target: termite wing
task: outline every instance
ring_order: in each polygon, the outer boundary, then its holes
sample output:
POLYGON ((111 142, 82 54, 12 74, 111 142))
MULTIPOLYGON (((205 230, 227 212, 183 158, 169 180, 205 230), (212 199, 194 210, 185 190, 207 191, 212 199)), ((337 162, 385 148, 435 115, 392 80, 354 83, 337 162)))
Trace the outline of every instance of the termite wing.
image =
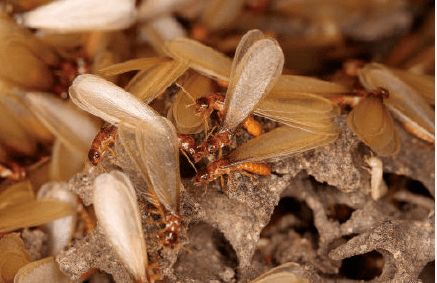
POLYGON ((128 177, 123 173, 119 171, 112 171, 109 173, 104 173, 98 176, 94 182, 94 198, 93 202, 97 218, 101 228, 107 239, 125 266, 138 282, 147 282, 146 278, 147 254, 142 225, 140 211, 138 207, 136 195, 134 188, 128 177))
MULTIPOLYGON (((392 118, 383 101, 383 94, 376 91, 376 93, 370 93, 361 100, 353 109, 349 114, 347 120, 348 125, 357 136, 374 151, 379 155, 383 156, 394 155, 400 150, 400 140, 392 118)), ((380 92, 390 95, 382 89, 380 92)))
POLYGON ((322 133, 318 134, 306 131, 295 127, 281 126, 270 131, 264 134, 254 138, 239 146, 224 159, 220 159, 208 165, 207 169, 198 173, 194 180, 195 184, 205 184, 224 174, 228 174, 233 171, 245 171, 260 175, 266 175, 270 174, 270 170, 264 166, 261 166, 255 162, 274 161, 284 157, 310 150, 330 143, 336 140, 336 135, 322 133))
MULTIPOLYGON (((222 107, 225 114, 225 122, 222 127, 233 129, 252 112, 256 115, 280 122, 293 127, 298 127, 312 132, 327 131, 331 128, 331 118, 337 114, 337 110, 329 99, 322 97, 328 95, 340 95, 350 92, 346 87, 330 82, 304 76, 284 75, 280 76, 283 62, 282 52, 276 41, 264 37, 262 33, 256 30, 252 30, 243 37, 239 45, 233 63, 222 54, 193 40, 185 39, 176 39, 167 43, 167 50, 169 56, 186 64, 196 71, 213 79, 229 81, 229 86, 226 96, 226 103, 222 107), (273 58, 271 62, 262 62, 262 52, 269 53, 268 58, 273 58), (201 60, 201 58, 208 58, 208 60, 201 60), (272 67, 276 64, 276 68, 272 67)), ((199 123, 196 119, 194 123, 199 123)))
POLYGON ((81 108, 99 117, 116 126, 120 126, 119 133, 120 138, 134 164, 143 177, 148 188, 144 190, 149 199, 157 208, 166 226, 163 235, 170 245, 173 245, 179 229, 180 219, 178 213, 179 195, 182 185, 180 180, 179 171, 178 141, 174 127, 168 120, 162 117, 150 107, 119 87, 103 79, 93 75, 83 75, 76 78, 70 90, 71 99, 81 108))
POLYGON ((359 78, 364 87, 368 90, 372 91, 378 88, 385 88, 389 93, 389 97, 385 99, 385 103, 390 110, 404 125, 406 129, 423 139, 434 144, 435 123, 434 125, 434 111, 426 100, 432 101, 430 98, 433 92, 433 82, 423 76, 421 77, 415 76, 406 72, 398 71, 393 71, 383 65, 375 63, 371 63, 364 66, 359 72, 359 78))
POLYGON ((174 247, 177 242, 180 226, 179 205, 182 186, 179 170, 179 143, 174 126, 165 117, 157 117, 153 124, 140 121, 132 125, 128 123, 121 123, 119 129, 119 136, 120 140, 134 166, 147 184, 147 188, 144 192, 147 199, 156 207, 163 222, 166 226, 161 233, 162 240, 164 245, 174 247))
POLYGON ((269 91, 278 79, 282 71, 284 60, 284 55, 278 43, 273 39, 265 37, 259 30, 252 30, 243 36, 237 48, 232 65, 229 85, 227 90, 224 108, 224 119, 221 131, 227 131, 231 132, 250 115, 261 100, 269 91))

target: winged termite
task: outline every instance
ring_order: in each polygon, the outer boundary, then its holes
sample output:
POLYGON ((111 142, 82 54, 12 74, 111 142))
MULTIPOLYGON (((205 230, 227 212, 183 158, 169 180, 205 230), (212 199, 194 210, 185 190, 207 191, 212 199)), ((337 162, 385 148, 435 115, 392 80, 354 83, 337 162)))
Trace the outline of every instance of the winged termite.
POLYGON ((130 26, 133 22, 135 18, 135 0, 112 0, 104 2, 100 0, 58 0, 39 7, 29 12, 22 14, 19 18, 23 25, 32 28, 36 28, 52 30, 60 32, 72 32, 96 30, 113 30, 124 29, 130 26))
POLYGON ((143 232, 140 213, 134 188, 128 177, 124 174, 118 171, 114 171, 99 175, 94 182, 94 198, 93 203, 98 221, 108 241, 111 245, 121 261, 138 282, 146 282, 147 252, 143 232))
POLYGON ((227 156, 224 161, 219 160, 209 165, 204 171, 200 172, 195 178, 195 183, 200 184, 207 183, 224 174, 228 174, 234 171, 244 171, 256 174, 265 175, 269 173, 269 168, 261 164, 256 164, 256 162, 261 162, 275 160, 279 158, 310 150, 333 142, 338 136, 313 133, 296 128, 283 126, 274 129, 239 146, 227 156))
MULTIPOLYGON (((169 112, 168 116, 174 123, 178 133, 183 134, 195 134, 200 132, 208 126, 208 114, 204 113, 200 113, 198 110, 199 105, 198 100, 205 96, 204 95, 212 92, 212 85, 209 79, 193 72, 189 77, 180 84, 180 89, 176 95, 169 112)), ((203 104, 199 107, 205 106, 203 104)))
MULTIPOLYGON (((91 75, 82 75, 77 77, 70 88, 70 96, 73 102, 82 109, 103 119, 116 127, 122 120, 126 122, 135 122, 137 119, 154 123, 159 115, 151 108, 147 106, 131 94, 116 85, 97 76, 91 75)), ((89 154, 89 159, 93 164, 97 164, 108 147, 112 144, 117 132, 115 127, 106 126, 98 133, 93 142, 89 154)))
POLYGON ((420 138, 433 143, 435 139, 434 136, 435 129, 434 120, 434 111, 424 98, 418 93, 425 90, 425 97, 430 97, 429 92, 431 88, 430 83, 423 85, 416 80, 416 83, 413 83, 413 77, 407 75, 408 78, 404 81, 405 73, 393 72, 381 64, 371 63, 363 67, 359 72, 359 78, 364 87, 370 91, 380 88, 384 88, 390 93, 389 97, 385 100, 385 104, 404 125, 411 132, 420 138))
POLYGON ((160 235, 164 245, 169 246, 173 248, 177 243, 180 230, 180 219, 179 212, 180 192, 183 186, 181 182, 179 170, 179 143, 174 126, 168 120, 163 117, 157 116, 154 123, 149 123, 141 121, 132 125, 122 123, 119 128, 119 138, 134 166, 140 173, 147 186, 145 193, 146 197, 156 208, 165 226, 160 235))
POLYGON ((224 107, 224 120, 219 132, 199 146, 199 156, 214 152, 223 146, 229 143, 232 132, 251 114, 259 102, 268 92, 279 77, 281 72, 284 61, 283 54, 278 44, 275 40, 265 37, 259 30, 254 30, 248 32, 241 40, 236 52, 232 65, 231 78, 227 92, 224 107))
POLYGON ((373 150, 378 154, 382 156, 393 155, 399 151, 400 145, 399 137, 392 118, 384 104, 383 99, 388 97, 392 94, 381 88, 376 91, 371 92, 359 102, 348 115, 347 121, 348 125, 357 136, 373 150))

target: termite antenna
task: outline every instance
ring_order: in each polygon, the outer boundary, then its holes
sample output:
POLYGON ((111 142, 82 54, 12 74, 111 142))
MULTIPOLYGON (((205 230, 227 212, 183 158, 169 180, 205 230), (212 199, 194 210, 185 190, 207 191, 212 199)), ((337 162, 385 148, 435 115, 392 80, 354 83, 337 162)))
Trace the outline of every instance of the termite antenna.
POLYGON ((176 82, 175 85, 179 87, 185 95, 187 95, 193 103, 185 106, 187 107, 185 108, 188 108, 196 105, 197 104, 196 100, 192 96, 182 85, 176 82))

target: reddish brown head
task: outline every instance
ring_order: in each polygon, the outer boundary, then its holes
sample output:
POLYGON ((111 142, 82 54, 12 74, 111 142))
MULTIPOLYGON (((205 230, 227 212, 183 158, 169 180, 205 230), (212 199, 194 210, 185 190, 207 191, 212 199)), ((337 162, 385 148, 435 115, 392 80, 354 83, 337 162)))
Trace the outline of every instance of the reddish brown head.
POLYGON ((102 153, 97 150, 93 148, 91 148, 88 153, 88 158, 91 163, 95 166, 102 160, 102 153))

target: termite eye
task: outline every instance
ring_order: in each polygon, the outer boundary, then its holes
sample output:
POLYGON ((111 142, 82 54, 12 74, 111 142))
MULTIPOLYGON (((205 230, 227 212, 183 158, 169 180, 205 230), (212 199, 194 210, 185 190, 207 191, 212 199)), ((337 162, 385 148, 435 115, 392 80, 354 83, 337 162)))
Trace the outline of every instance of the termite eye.
POLYGON ((99 160, 101 156, 99 152, 95 150, 90 150, 88 156, 89 160, 94 164, 96 164, 99 160))

